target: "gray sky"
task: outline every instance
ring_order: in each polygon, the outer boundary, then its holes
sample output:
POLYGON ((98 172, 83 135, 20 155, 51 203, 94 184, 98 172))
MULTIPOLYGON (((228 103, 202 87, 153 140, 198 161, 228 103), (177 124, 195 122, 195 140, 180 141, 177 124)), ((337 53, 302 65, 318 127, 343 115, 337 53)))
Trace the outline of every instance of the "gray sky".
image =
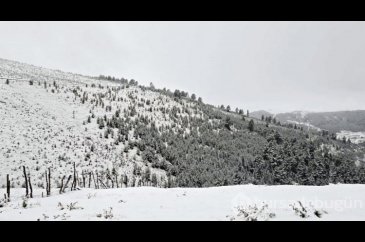
POLYGON ((118 77, 133 78, 143 84, 155 83, 155 87, 184 90, 202 97, 204 101, 215 105, 222 104, 253 110, 263 109, 275 112, 300 110, 313 111, 327 111, 365 109, 365 22, 0 22, 0 57, 46 67, 83 74, 94 75, 104 74, 118 77))

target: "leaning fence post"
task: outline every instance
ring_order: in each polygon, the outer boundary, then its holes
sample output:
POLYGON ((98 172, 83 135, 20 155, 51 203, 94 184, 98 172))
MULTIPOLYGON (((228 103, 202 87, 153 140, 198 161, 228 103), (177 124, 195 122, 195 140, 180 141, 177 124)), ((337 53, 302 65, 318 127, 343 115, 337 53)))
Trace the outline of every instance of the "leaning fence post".
MULTIPOLYGON (((64 192, 68 185, 68 184, 72 177, 72 175, 69 175, 68 179, 64 187, 63 186, 62 192, 64 192)), ((72 186, 71 189, 72 191, 72 186)))
POLYGON ((28 182, 26 171, 26 170, 25 166, 23 166, 23 171, 25 180, 26 192, 26 196, 28 199, 29 195, 28 182))
POLYGON ((30 191, 30 198, 33 198, 33 191, 31 181, 30 176, 29 174, 28 179, 30 191))
POLYGON ((64 180, 66 176, 64 175, 62 178, 61 182, 61 186, 59 191, 60 195, 63 191, 63 186, 64 180))

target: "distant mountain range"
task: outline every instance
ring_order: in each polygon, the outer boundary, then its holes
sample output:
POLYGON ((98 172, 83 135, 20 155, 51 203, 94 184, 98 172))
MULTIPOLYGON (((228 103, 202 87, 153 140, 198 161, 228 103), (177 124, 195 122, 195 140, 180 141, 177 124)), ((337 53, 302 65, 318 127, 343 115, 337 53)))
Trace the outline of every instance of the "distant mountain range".
POLYGON ((355 132, 365 131, 365 110, 348 111, 326 112, 309 112, 297 111, 284 113, 274 114, 268 112, 263 110, 259 110, 261 111, 252 112, 250 116, 256 118, 261 119, 262 115, 275 117, 278 121, 282 122, 286 122, 305 123, 328 131, 337 133, 343 130, 355 132))

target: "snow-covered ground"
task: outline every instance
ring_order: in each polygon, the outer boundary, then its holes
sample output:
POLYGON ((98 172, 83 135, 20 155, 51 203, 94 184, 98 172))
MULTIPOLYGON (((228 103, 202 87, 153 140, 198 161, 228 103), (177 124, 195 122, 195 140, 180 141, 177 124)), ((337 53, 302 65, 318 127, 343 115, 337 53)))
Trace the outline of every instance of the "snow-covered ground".
MULTIPOLYGON (((224 220, 298 220, 302 221, 313 220, 365 220, 365 185, 342 185, 316 186, 265 186, 247 185, 207 188, 179 188, 167 189, 147 187, 97 190, 91 189, 84 189, 60 195, 56 189, 52 190, 52 196, 41 198, 42 190, 35 190, 35 197, 24 202, 23 197, 26 189, 11 189, 12 201, 0 208, 0 220, 224 220)), ((1 189, 0 194, 5 193, 5 189, 1 189)))
POLYGON ((365 142, 365 132, 358 132, 346 131, 342 131, 338 133, 337 134, 337 139, 343 139, 344 136, 346 139, 350 139, 352 143, 353 143, 357 144, 365 142))

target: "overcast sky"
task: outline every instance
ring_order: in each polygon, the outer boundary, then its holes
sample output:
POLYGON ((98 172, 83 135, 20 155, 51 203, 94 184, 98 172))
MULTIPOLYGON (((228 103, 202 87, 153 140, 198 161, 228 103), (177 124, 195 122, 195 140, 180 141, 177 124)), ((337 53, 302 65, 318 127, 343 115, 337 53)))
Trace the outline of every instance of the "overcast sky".
POLYGON ((204 101, 215 105, 223 104, 250 110, 268 110, 274 112, 301 110, 312 111, 327 111, 365 109, 365 22, 0 22, 0 57, 46 67, 88 75, 110 75, 118 77, 133 78, 143 84, 155 83, 155 87, 184 90, 202 97, 204 101))

